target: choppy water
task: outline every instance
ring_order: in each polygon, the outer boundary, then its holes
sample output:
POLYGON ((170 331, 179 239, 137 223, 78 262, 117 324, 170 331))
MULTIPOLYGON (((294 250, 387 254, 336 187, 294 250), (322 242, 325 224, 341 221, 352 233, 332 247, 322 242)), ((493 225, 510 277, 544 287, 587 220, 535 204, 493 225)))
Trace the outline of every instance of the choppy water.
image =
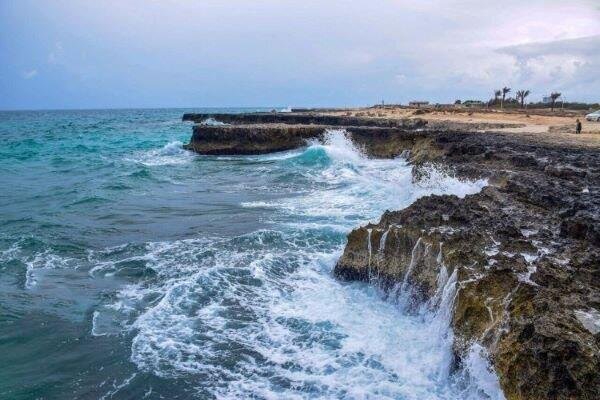
POLYGON ((199 156, 180 149, 191 133, 191 125, 179 121, 184 110, 108 110, 104 111, 0 112, 0 398, 167 399, 209 398, 304 399, 421 399, 500 398, 495 377, 476 348, 465 370, 450 373, 452 332, 448 328, 448 315, 452 303, 455 277, 447 277, 438 309, 408 315, 397 302, 363 283, 343 284, 335 280, 331 271, 343 248, 349 229, 378 218, 385 209, 400 209, 428 193, 468 194, 479 191, 485 182, 462 182, 434 172, 428 180, 415 184, 405 160, 368 160, 344 138, 343 132, 331 132, 327 144, 314 144, 298 151, 262 156, 224 157, 199 156))

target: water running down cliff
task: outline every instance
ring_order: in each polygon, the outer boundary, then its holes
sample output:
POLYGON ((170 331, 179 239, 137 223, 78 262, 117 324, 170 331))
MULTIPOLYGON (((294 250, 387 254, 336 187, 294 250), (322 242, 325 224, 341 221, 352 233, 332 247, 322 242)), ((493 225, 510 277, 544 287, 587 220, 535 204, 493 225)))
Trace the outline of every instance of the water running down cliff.
MULTIPOLYGON (((109 220, 104 227, 112 232, 110 243, 100 234, 83 239, 69 227, 73 214, 64 211, 67 224, 51 233, 42 232, 37 239, 18 234, 17 224, 3 240, 2 273, 12 277, 2 285, 10 286, 3 298, 18 326, 25 325, 20 316, 32 312, 51 326, 72 331, 85 326, 80 345, 67 347, 66 351, 94 354, 86 362, 94 364, 75 385, 60 381, 63 390, 113 398, 129 395, 211 398, 235 398, 253 396, 260 398, 475 398, 501 398, 494 377, 476 348, 466 370, 450 373, 452 333, 448 328, 449 311, 456 288, 456 276, 440 275, 443 289, 430 306, 408 314, 402 306, 404 288, 391 297, 366 284, 340 284, 330 273, 342 250, 349 230, 377 217, 386 209, 400 209, 428 193, 453 193, 461 196, 479 191, 485 182, 464 183, 433 171, 427 180, 415 184, 405 160, 368 160, 339 132, 331 132, 325 145, 314 143, 305 149, 273 155, 234 157, 204 157, 177 150, 183 135, 174 121, 166 123, 172 133, 130 139, 128 149, 114 155, 104 133, 86 146, 97 152, 83 159, 74 155, 79 144, 67 145, 72 154, 60 154, 69 163, 87 163, 86 174, 105 174, 105 184, 120 185, 117 196, 110 198, 109 191, 74 177, 76 190, 85 195, 74 206, 78 214, 94 216, 83 221, 83 226, 109 220), (138 233, 126 229, 126 216, 147 220, 138 233), (58 246, 57 231, 71 244, 58 246), (19 297, 31 299, 18 308, 14 302, 19 297), (43 296, 56 306, 37 303, 43 296), (139 201, 149 195, 152 201, 139 201)), ((374 263, 382 243, 371 243, 374 263)), ((36 364, 45 363, 50 355, 40 354, 36 364)), ((51 149, 48 162, 59 155, 51 149)), ((39 336, 57 334, 41 330, 39 336)))

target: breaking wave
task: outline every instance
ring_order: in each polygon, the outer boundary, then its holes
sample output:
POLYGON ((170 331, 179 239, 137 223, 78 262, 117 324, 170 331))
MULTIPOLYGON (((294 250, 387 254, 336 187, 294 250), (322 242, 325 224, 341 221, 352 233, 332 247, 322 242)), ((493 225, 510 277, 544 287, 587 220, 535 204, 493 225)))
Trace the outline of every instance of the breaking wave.
MULTIPOLYGON (((303 150, 272 155, 234 158, 247 160, 250 168, 259 168, 274 177, 272 183, 289 195, 241 203, 244 208, 270 208, 268 227, 244 235, 131 244, 90 253, 91 275, 99 279, 120 276, 129 279, 112 301, 104 303, 93 313, 91 333, 97 337, 132 332, 131 360, 139 370, 164 378, 193 377, 198 394, 225 399, 250 398, 304 399, 313 398, 444 399, 467 398, 503 398, 482 349, 473 349, 465 369, 451 374, 452 334, 449 324, 457 283, 456 274, 442 276, 436 307, 407 315, 396 302, 387 300, 377 288, 362 283, 342 284, 330 274, 343 249, 349 229, 378 217, 386 209, 402 209, 423 195, 441 193, 463 196, 480 191, 486 181, 466 182, 433 170, 422 182, 413 182, 410 165, 404 159, 378 160, 368 159, 347 138, 344 131, 330 131, 324 143, 312 143, 303 150)), ((181 156, 178 145, 168 144, 154 158, 181 156)))
POLYGON ((178 165, 185 164, 193 160, 193 156, 190 152, 183 149, 183 143, 179 141, 173 141, 168 143, 161 148, 137 152, 134 156, 126 158, 125 160, 151 167, 155 166, 174 165, 178 165))

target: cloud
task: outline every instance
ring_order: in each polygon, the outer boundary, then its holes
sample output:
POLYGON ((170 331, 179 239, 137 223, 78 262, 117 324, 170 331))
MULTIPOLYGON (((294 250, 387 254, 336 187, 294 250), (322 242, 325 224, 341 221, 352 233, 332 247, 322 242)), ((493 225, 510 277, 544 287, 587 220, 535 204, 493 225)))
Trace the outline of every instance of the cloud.
POLYGON ((32 70, 28 70, 24 71, 22 75, 24 79, 31 79, 38 75, 38 71, 35 69, 30 69, 32 70))
MULTIPOLYGON (((64 1, 40 8, 25 0, 15 3, 15 16, 0 26, 0 38, 17 38, 6 43, 6 52, 18 66, 39 66, 38 87, 41 96, 69 86, 71 97, 46 96, 51 101, 71 101, 68 106, 167 106, 308 105, 365 105, 383 98, 390 102, 405 102, 418 98, 438 102, 452 101, 457 98, 489 98, 495 89, 503 86, 532 90, 532 99, 558 89, 570 99, 597 101, 600 88, 599 77, 600 11, 597 0, 504 0, 498 3, 475 0, 381 0, 331 1, 229 0, 148 2, 143 0, 91 2, 64 1), (49 84, 45 92, 42 83, 49 84)), ((14 91, 0 100, 12 106, 19 99, 32 99, 19 92, 20 88, 4 84, 14 91)), ((10 74, 3 72, 0 64, 0 87, 10 74)))
POLYGON ((62 62, 64 51, 63 47, 62 42, 56 42, 53 47, 53 49, 48 55, 48 63, 51 64, 58 64, 62 62))
POLYGON ((405 74, 399 73, 394 76, 394 81, 399 84, 404 84, 407 78, 405 74))
POLYGON ((546 91, 557 90, 572 92, 572 97, 584 92, 600 92, 600 47, 600 34, 586 37, 545 42, 538 42, 500 48, 497 52, 511 57, 515 62, 515 80, 523 84, 527 84, 546 88, 546 91))

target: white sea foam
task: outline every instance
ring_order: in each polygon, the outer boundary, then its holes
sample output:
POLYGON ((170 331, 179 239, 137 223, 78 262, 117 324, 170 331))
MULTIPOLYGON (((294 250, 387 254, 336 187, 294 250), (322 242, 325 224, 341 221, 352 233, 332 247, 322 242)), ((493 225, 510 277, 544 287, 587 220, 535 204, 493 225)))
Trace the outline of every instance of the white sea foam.
POLYGON ((489 364, 487 352, 481 345, 474 343, 470 348, 467 355, 461 377, 464 381, 467 387, 476 388, 480 398, 487 398, 491 400, 503 400, 504 397, 499 386, 498 378, 489 364))
POLYGON ((427 168, 427 174, 423 180, 413 184, 411 168, 405 159, 369 159, 347 138, 344 130, 333 130, 328 133, 324 144, 314 142, 303 152, 295 156, 288 154, 286 159, 291 161, 298 160, 316 162, 324 157, 329 161, 321 170, 308 169, 301 172, 304 176, 312 181, 314 185, 324 186, 321 190, 310 191, 299 198, 295 196, 288 199, 280 199, 270 202, 263 202, 244 203, 244 206, 266 207, 271 206, 302 217, 330 217, 337 218, 339 222, 348 221, 348 229, 357 224, 356 220, 347 220, 347 216, 361 215, 366 217, 363 223, 372 218, 378 218, 383 210, 404 208, 418 198, 430 194, 454 194, 460 197, 478 192, 487 184, 487 180, 466 181, 450 176, 431 167, 427 168))
MULTIPOLYGON (((255 398, 292 399, 324 398, 431 399, 480 398, 500 396, 485 356, 480 352, 472 356, 463 375, 451 375, 452 335, 449 322, 457 288, 455 271, 449 276, 444 266, 438 279, 440 286, 435 302, 418 313, 407 314, 393 302, 384 300, 377 288, 362 283, 342 284, 331 276, 331 271, 344 246, 343 234, 360 223, 377 218, 386 208, 400 209, 427 193, 452 193, 462 196, 479 191, 485 182, 464 182, 443 174, 431 175, 424 183, 412 184, 411 167, 403 160, 369 160, 339 131, 333 131, 324 144, 313 143, 306 149, 279 159, 263 158, 264 163, 273 166, 273 173, 283 170, 307 181, 308 191, 275 201, 257 200, 243 206, 272 208, 273 228, 260 230, 242 236, 149 243, 140 248, 117 247, 91 256, 94 277, 118 275, 128 268, 148 271, 150 277, 124 286, 113 302, 98 308, 93 316, 93 334, 104 335, 122 327, 132 332, 131 360, 139 369, 165 378, 193 376, 203 390, 220 399, 255 398)), ((383 238, 371 251, 383 251, 386 242, 383 238)))
POLYGON ((214 118, 210 117, 200 122, 200 125, 215 126, 224 126, 229 124, 227 124, 217 120, 214 118))
POLYGON ((137 152, 133 156, 126 157, 126 161, 132 162, 148 166, 178 165, 190 162, 194 157, 193 153, 190 152, 183 149, 183 143, 179 141, 172 141, 160 148, 137 152))
POLYGON ((71 268, 76 268, 77 259, 69 257, 65 257, 55 254, 50 250, 46 250, 32 254, 33 255, 23 253, 17 243, 14 247, 11 247, 6 255, 9 255, 15 259, 19 259, 23 261, 26 267, 25 274, 25 281, 24 285, 25 289, 32 289, 38 284, 39 274, 49 270, 62 268, 66 269, 71 268))

